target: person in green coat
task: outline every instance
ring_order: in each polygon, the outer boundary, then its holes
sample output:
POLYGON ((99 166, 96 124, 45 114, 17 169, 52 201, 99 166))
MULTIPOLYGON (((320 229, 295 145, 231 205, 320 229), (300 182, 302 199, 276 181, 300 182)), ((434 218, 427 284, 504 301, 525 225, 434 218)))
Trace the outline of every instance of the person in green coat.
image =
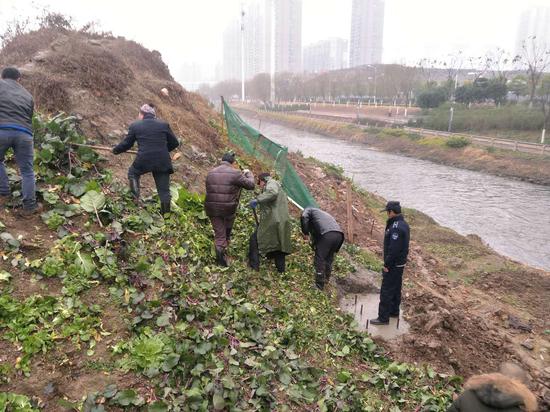
MULTIPOLYGON (((279 182, 272 178, 269 173, 261 173, 258 178, 258 183, 263 192, 249 203, 250 207, 254 209, 259 205, 260 214, 257 236, 258 249, 260 254, 274 260, 279 273, 285 273, 286 255, 291 253, 291 229, 290 218, 288 210, 288 199, 279 182)), ((259 267, 259 259, 254 265, 251 258, 251 266, 257 270, 259 267)))

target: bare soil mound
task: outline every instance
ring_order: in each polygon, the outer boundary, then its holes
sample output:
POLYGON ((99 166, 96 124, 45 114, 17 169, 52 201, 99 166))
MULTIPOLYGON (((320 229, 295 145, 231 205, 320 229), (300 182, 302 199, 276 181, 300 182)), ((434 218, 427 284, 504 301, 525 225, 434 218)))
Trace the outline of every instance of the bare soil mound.
MULTIPOLYGON (((215 153, 221 143, 213 121, 215 114, 204 99, 198 95, 187 91, 173 79, 159 52, 148 50, 137 43, 123 38, 53 27, 45 27, 36 31, 16 36, 7 43, 0 52, 0 66, 12 65, 19 67, 23 74, 22 84, 33 94, 38 110, 49 113, 63 112, 75 115, 81 120, 80 126, 89 138, 102 144, 111 145, 123 137, 128 125, 136 118, 139 107, 144 103, 153 103, 157 108, 159 117, 169 122, 177 135, 182 139, 181 150, 183 154, 175 179, 184 180, 192 187, 198 188, 205 171, 212 161, 211 153, 215 153)), ((115 163, 126 166, 131 162, 131 156, 124 156, 115 163)), ((116 171, 125 174, 125 166, 116 171)))

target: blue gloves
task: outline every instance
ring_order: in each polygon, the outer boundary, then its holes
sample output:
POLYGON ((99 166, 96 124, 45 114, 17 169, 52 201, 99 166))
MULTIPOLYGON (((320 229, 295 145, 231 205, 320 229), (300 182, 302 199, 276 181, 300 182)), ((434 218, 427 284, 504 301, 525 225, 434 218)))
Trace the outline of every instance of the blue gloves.
POLYGON ((258 206, 258 202, 257 199, 252 199, 249 203, 249 208, 250 206, 253 210, 254 209, 258 206))

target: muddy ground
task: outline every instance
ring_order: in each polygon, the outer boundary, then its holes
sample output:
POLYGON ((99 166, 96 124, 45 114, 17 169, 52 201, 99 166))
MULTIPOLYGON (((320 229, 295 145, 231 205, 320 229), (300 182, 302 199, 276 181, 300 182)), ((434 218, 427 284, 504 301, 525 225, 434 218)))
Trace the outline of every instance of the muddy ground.
MULTIPOLYGON (((390 342, 381 343, 394 359, 410 362, 431 364, 440 372, 462 375, 466 378, 474 374, 495 371, 501 362, 511 360, 522 364, 529 372, 533 380, 532 387, 540 396, 550 402, 550 274, 519 264, 497 254, 474 236, 465 237, 440 226, 427 216, 417 211, 407 210, 405 215, 411 226, 411 247, 410 260, 405 273, 403 296, 404 317, 411 325, 410 333, 390 342)), ((300 174, 322 207, 335 216, 343 228, 347 228, 346 195, 346 180, 332 168, 292 155, 292 159, 300 174)), ((353 194, 353 214, 354 242, 381 257, 384 226, 384 214, 377 212, 385 201, 375 195, 357 189, 353 194)), ((373 289, 366 283, 363 290, 355 288, 352 293, 369 292, 373 289)))

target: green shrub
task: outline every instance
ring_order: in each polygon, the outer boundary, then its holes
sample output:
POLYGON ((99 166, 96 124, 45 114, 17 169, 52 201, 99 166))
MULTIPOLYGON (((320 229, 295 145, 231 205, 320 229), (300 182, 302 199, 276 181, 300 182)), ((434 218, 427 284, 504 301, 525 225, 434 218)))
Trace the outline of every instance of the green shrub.
POLYGON ((435 87, 422 91, 417 97, 417 104, 422 108, 435 108, 439 106, 445 102, 448 98, 447 91, 444 87, 435 87))
MULTIPOLYGON (((526 106, 520 105, 510 105, 498 107, 473 107, 469 109, 463 105, 455 105, 452 126, 453 131, 460 132, 466 132, 483 133, 494 130, 518 130, 525 131, 542 129, 543 123, 543 115, 539 109, 531 109, 526 106)), ((440 107, 425 112, 422 117, 416 120, 415 127, 421 127, 429 129, 447 131, 449 120, 449 112, 450 106, 447 104, 440 107)))
POLYGON ((417 133, 407 133, 407 138, 413 141, 417 141, 423 138, 423 136, 417 133))
POLYGON ((470 140, 465 137, 461 136, 454 136, 449 138, 448 138, 445 143, 446 147, 457 148, 462 148, 467 146, 471 143, 470 140))

